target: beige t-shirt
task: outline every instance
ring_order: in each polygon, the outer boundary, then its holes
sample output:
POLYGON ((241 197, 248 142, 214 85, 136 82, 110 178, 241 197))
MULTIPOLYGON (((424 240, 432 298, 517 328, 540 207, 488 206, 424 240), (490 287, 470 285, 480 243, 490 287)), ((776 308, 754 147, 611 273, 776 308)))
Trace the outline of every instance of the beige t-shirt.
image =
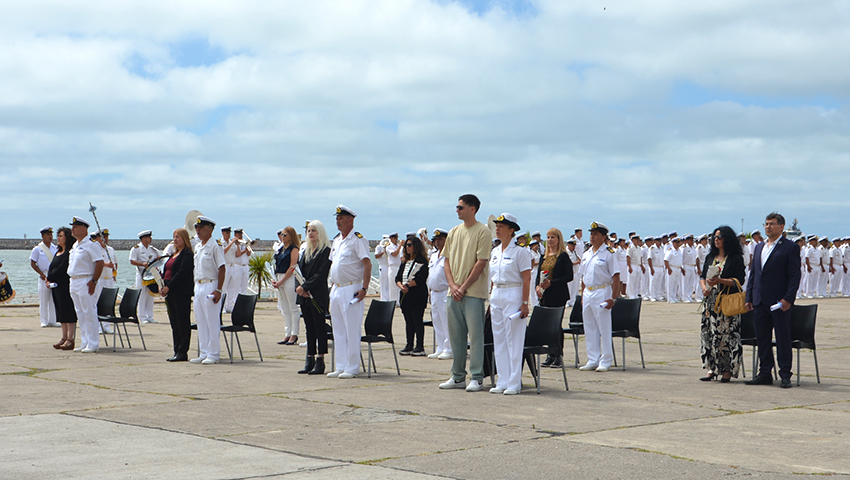
MULTIPOLYGON (((449 233, 443 250, 443 254, 450 265, 452 276, 455 283, 459 286, 468 278, 477 260, 489 260, 491 249, 490 231, 487 226, 477 221, 473 226, 468 228, 463 224, 453 227, 449 233)), ((489 295, 489 275, 487 263, 478 279, 467 289, 466 295, 473 297, 486 299, 489 295)))

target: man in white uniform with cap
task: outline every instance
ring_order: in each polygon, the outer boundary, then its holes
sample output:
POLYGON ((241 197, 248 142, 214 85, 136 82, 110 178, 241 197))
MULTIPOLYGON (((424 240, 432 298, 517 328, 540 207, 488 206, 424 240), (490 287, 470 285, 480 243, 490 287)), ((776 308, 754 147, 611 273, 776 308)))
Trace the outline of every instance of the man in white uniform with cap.
POLYGON ((836 297, 841 296, 841 291, 844 274, 842 243, 841 238, 836 237, 831 240, 833 244, 829 251, 830 259, 830 267, 831 277, 829 283, 829 297, 836 297))
POLYGON ((90 240, 88 233, 89 223, 76 215, 71 223, 72 229, 72 235, 76 240, 69 252, 69 264, 67 272, 70 278, 70 291, 78 321, 80 332, 80 345, 73 350, 85 353, 95 353, 99 348, 99 332, 97 314, 97 300, 95 293, 103 268, 101 248, 90 240))
POLYGON ((634 299, 640 296, 640 290, 642 283, 642 278, 645 271, 642 260, 642 253, 640 243, 640 238, 637 234, 633 234, 630 239, 630 243, 626 251, 626 255, 627 267, 629 276, 626 293, 627 298, 634 299))
POLYGON ((590 242, 592 247, 584 253, 579 271, 582 285, 582 311, 585 333, 587 356, 587 363, 579 369, 583 371, 595 370, 599 372, 609 371, 613 358, 611 312, 616 294, 620 289, 620 272, 614 249, 605 246, 604 242, 609 230, 603 223, 593 222, 590 227, 590 242))
POLYGON ((435 250, 431 255, 429 261, 429 274, 426 282, 430 293, 431 313, 436 345, 434 353, 430 354, 427 358, 449 359, 453 358, 451 346, 448 333, 447 312, 448 284, 445 273, 445 258, 442 251, 449 231, 437 227, 430 242, 435 250))
POLYGON ((206 216, 198 216, 194 225, 200 241, 194 248, 194 296, 193 303, 198 332, 199 356, 189 361, 195 364, 210 365, 217 364, 220 359, 220 303, 226 272, 224 251, 220 243, 211 238, 216 223, 206 216))
POLYGON ((823 298, 827 296, 827 288, 829 276, 829 251, 828 247, 829 241, 826 236, 821 236, 819 239, 819 243, 817 250, 820 256, 821 266, 821 270, 819 274, 817 286, 817 298, 823 298))
POLYGON ((102 245, 106 252, 105 269, 109 270, 107 274, 103 276, 103 286, 106 287, 112 288, 116 286, 117 269, 118 268, 117 259, 114 248, 109 245, 109 230, 105 228, 101 231, 102 245))
MULTIPOLYGON (((236 252, 236 259, 239 266, 237 269, 234 269, 234 282, 238 277, 238 294, 248 294, 249 272, 249 260, 253 252, 248 241, 243 238, 244 234, 242 228, 235 228, 233 232, 238 248, 236 252)), ((235 297, 234 298, 235 305, 235 297)))
POLYGON ((335 370, 326 376, 345 379, 355 378, 359 371, 361 328, 364 311, 364 301, 371 279, 371 264, 368 241, 358 232, 353 230, 356 213, 345 205, 338 205, 335 213, 337 226, 340 233, 334 237, 331 252, 331 265, 330 278, 333 285, 330 295, 330 304, 335 350, 335 370))
POLYGON ((682 264, 682 253, 680 248, 681 240, 679 237, 674 237, 671 242, 672 245, 665 254, 664 259, 665 268, 667 273, 667 303, 680 303, 681 285, 684 272, 682 264))
POLYGON ((157 323, 153 317, 153 302, 154 298, 152 292, 143 283, 142 277, 145 269, 149 263, 159 258, 160 254, 158 250, 151 246, 152 238, 152 230, 145 230, 138 233, 140 243, 136 245, 131 249, 129 257, 130 263, 136 267, 136 275, 135 288, 141 290, 138 306, 138 318, 143 323, 157 323))
POLYGON ((398 232, 394 232, 389 235, 390 244, 385 247, 385 251, 387 255, 388 267, 389 295, 388 300, 398 302, 399 300, 400 290, 393 279, 395 279, 399 268, 400 268, 402 248, 398 241, 398 232))
POLYGON ((385 244, 390 244, 389 235, 384 234, 381 241, 375 248, 375 257, 379 264, 380 286, 380 301, 389 301, 389 290, 390 286, 389 271, 389 264, 388 262, 389 256, 386 252, 386 248, 385 244))
POLYGON ((697 289, 697 281, 696 268, 697 256, 696 251, 693 247, 693 235, 686 234, 681 248, 684 273, 683 273, 681 293, 682 300, 686 303, 694 303, 694 293, 697 289))
POLYGON ((58 250, 57 246, 53 244, 53 229, 49 225, 40 230, 42 241, 31 251, 30 261, 31 267, 39 276, 40 280, 38 283, 39 315, 42 328, 47 327, 58 327, 59 325, 56 320, 56 313, 51 290, 47 287, 46 280, 49 266, 54 256, 58 250))
POLYGON ((240 273, 240 264, 237 259, 236 254, 239 250, 239 246, 236 238, 231 235, 233 229, 229 226, 224 226, 220 229, 222 237, 219 243, 223 249, 225 261, 225 278, 222 290, 225 297, 224 313, 232 311, 241 286, 241 278, 233 278, 240 273))

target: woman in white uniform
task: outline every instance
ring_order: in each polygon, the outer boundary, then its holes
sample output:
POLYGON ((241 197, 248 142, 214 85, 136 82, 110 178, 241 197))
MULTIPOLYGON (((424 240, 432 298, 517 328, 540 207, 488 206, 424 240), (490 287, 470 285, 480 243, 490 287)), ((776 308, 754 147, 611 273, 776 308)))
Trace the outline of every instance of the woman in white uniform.
POLYGON ((489 267, 491 286, 490 307, 494 345, 494 353, 498 375, 496 386, 490 389, 490 393, 513 395, 520 394, 523 353, 527 317, 529 312, 528 301, 530 289, 532 261, 529 250, 516 244, 513 240, 516 231, 520 229, 515 217, 508 213, 504 213, 494 220, 496 224, 496 235, 501 243, 492 250, 489 267))

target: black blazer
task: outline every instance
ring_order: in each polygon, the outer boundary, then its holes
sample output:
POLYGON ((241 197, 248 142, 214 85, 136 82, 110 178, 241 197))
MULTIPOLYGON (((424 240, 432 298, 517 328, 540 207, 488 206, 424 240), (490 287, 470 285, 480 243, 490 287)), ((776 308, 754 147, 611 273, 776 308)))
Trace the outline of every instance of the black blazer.
MULTIPOLYGON (((566 305, 570 295, 568 287, 568 283, 573 280, 573 265, 567 252, 562 252, 557 257, 556 262, 549 275, 550 287, 545 290, 540 300, 540 305, 547 307, 562 307, 566 305)), ((542 269, 538 268, 537 276, 535 284, 541 283, 542 269)))
POLYGON ((175 259, 172 268, 172 278, 164 283, 169 289, 168 295, 192 296, 194 292, 194 253, 191 248, 185 247, 175 259))
MULTIPOLYGON (((399 304, 402 309, 423 309, 427 306, 428 294, 427 280, 429 273, 428 261, 425 257, 419 256, 412 261, 422 265, 419 270, 414 276, 413 280, 416 282, 415 286, 409 288, 408 292, 403 295, 403 301, 401 300, 403 292, 399 291, 399 304)), ((407 262, 402 262, 396 275, 395 282, 403 282, 403 275, 407 262)))
MULTIPOLYGON (((306 291, 311 294, 316 303, 323 313, 327 313, 329 304, 328 276, 331 268, 330 247, 325 247, 308 261, 306 260, 307 254, 306 250, 297 263, 305 281, 301 286, 306 291)), ((308 298, 303 297, 299 295, 296 302, 300 305, 312 305, 312 301, 308 298)))
POLYGON ((796 243, 785 238, 780 238, 763 267, 761 263, 761 255, 766 242, 759 243, 754 250, 752 263, 746 295, 746 301, 754 306, 761 304, 771 306, 783 299, 792 305, 795 300, 801 277, 801 269, 800 248, 796 243))
MULTIPOLYGON (((745 278, 745 269, 743 257, 742 255, 732 254, 734 255, 728 255, 723 269, 720 274, 720 278, 727 278, 725 279, 736 278, 743 285, 745 278)), ((716 257, 709 253, 705 260, 700 277, 705 280, 706 278, 708 267, 712 265, 716 257)), ((736 284, 728 287, 728 293, 741 293, 736 284)))

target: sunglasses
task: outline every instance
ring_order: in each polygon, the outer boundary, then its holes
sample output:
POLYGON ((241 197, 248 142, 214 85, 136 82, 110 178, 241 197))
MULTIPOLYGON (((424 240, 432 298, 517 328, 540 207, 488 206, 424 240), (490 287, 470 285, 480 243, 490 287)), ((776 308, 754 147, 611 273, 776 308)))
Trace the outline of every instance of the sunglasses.
POLYGON ((406 243, 405 246, 407 247, 411 247, 414 245, 411 243, 406 243))
POLYGON ((462 205, 457 205, 456 208, 457 211, 460 211, 464 209, 466 207, 462 205))

